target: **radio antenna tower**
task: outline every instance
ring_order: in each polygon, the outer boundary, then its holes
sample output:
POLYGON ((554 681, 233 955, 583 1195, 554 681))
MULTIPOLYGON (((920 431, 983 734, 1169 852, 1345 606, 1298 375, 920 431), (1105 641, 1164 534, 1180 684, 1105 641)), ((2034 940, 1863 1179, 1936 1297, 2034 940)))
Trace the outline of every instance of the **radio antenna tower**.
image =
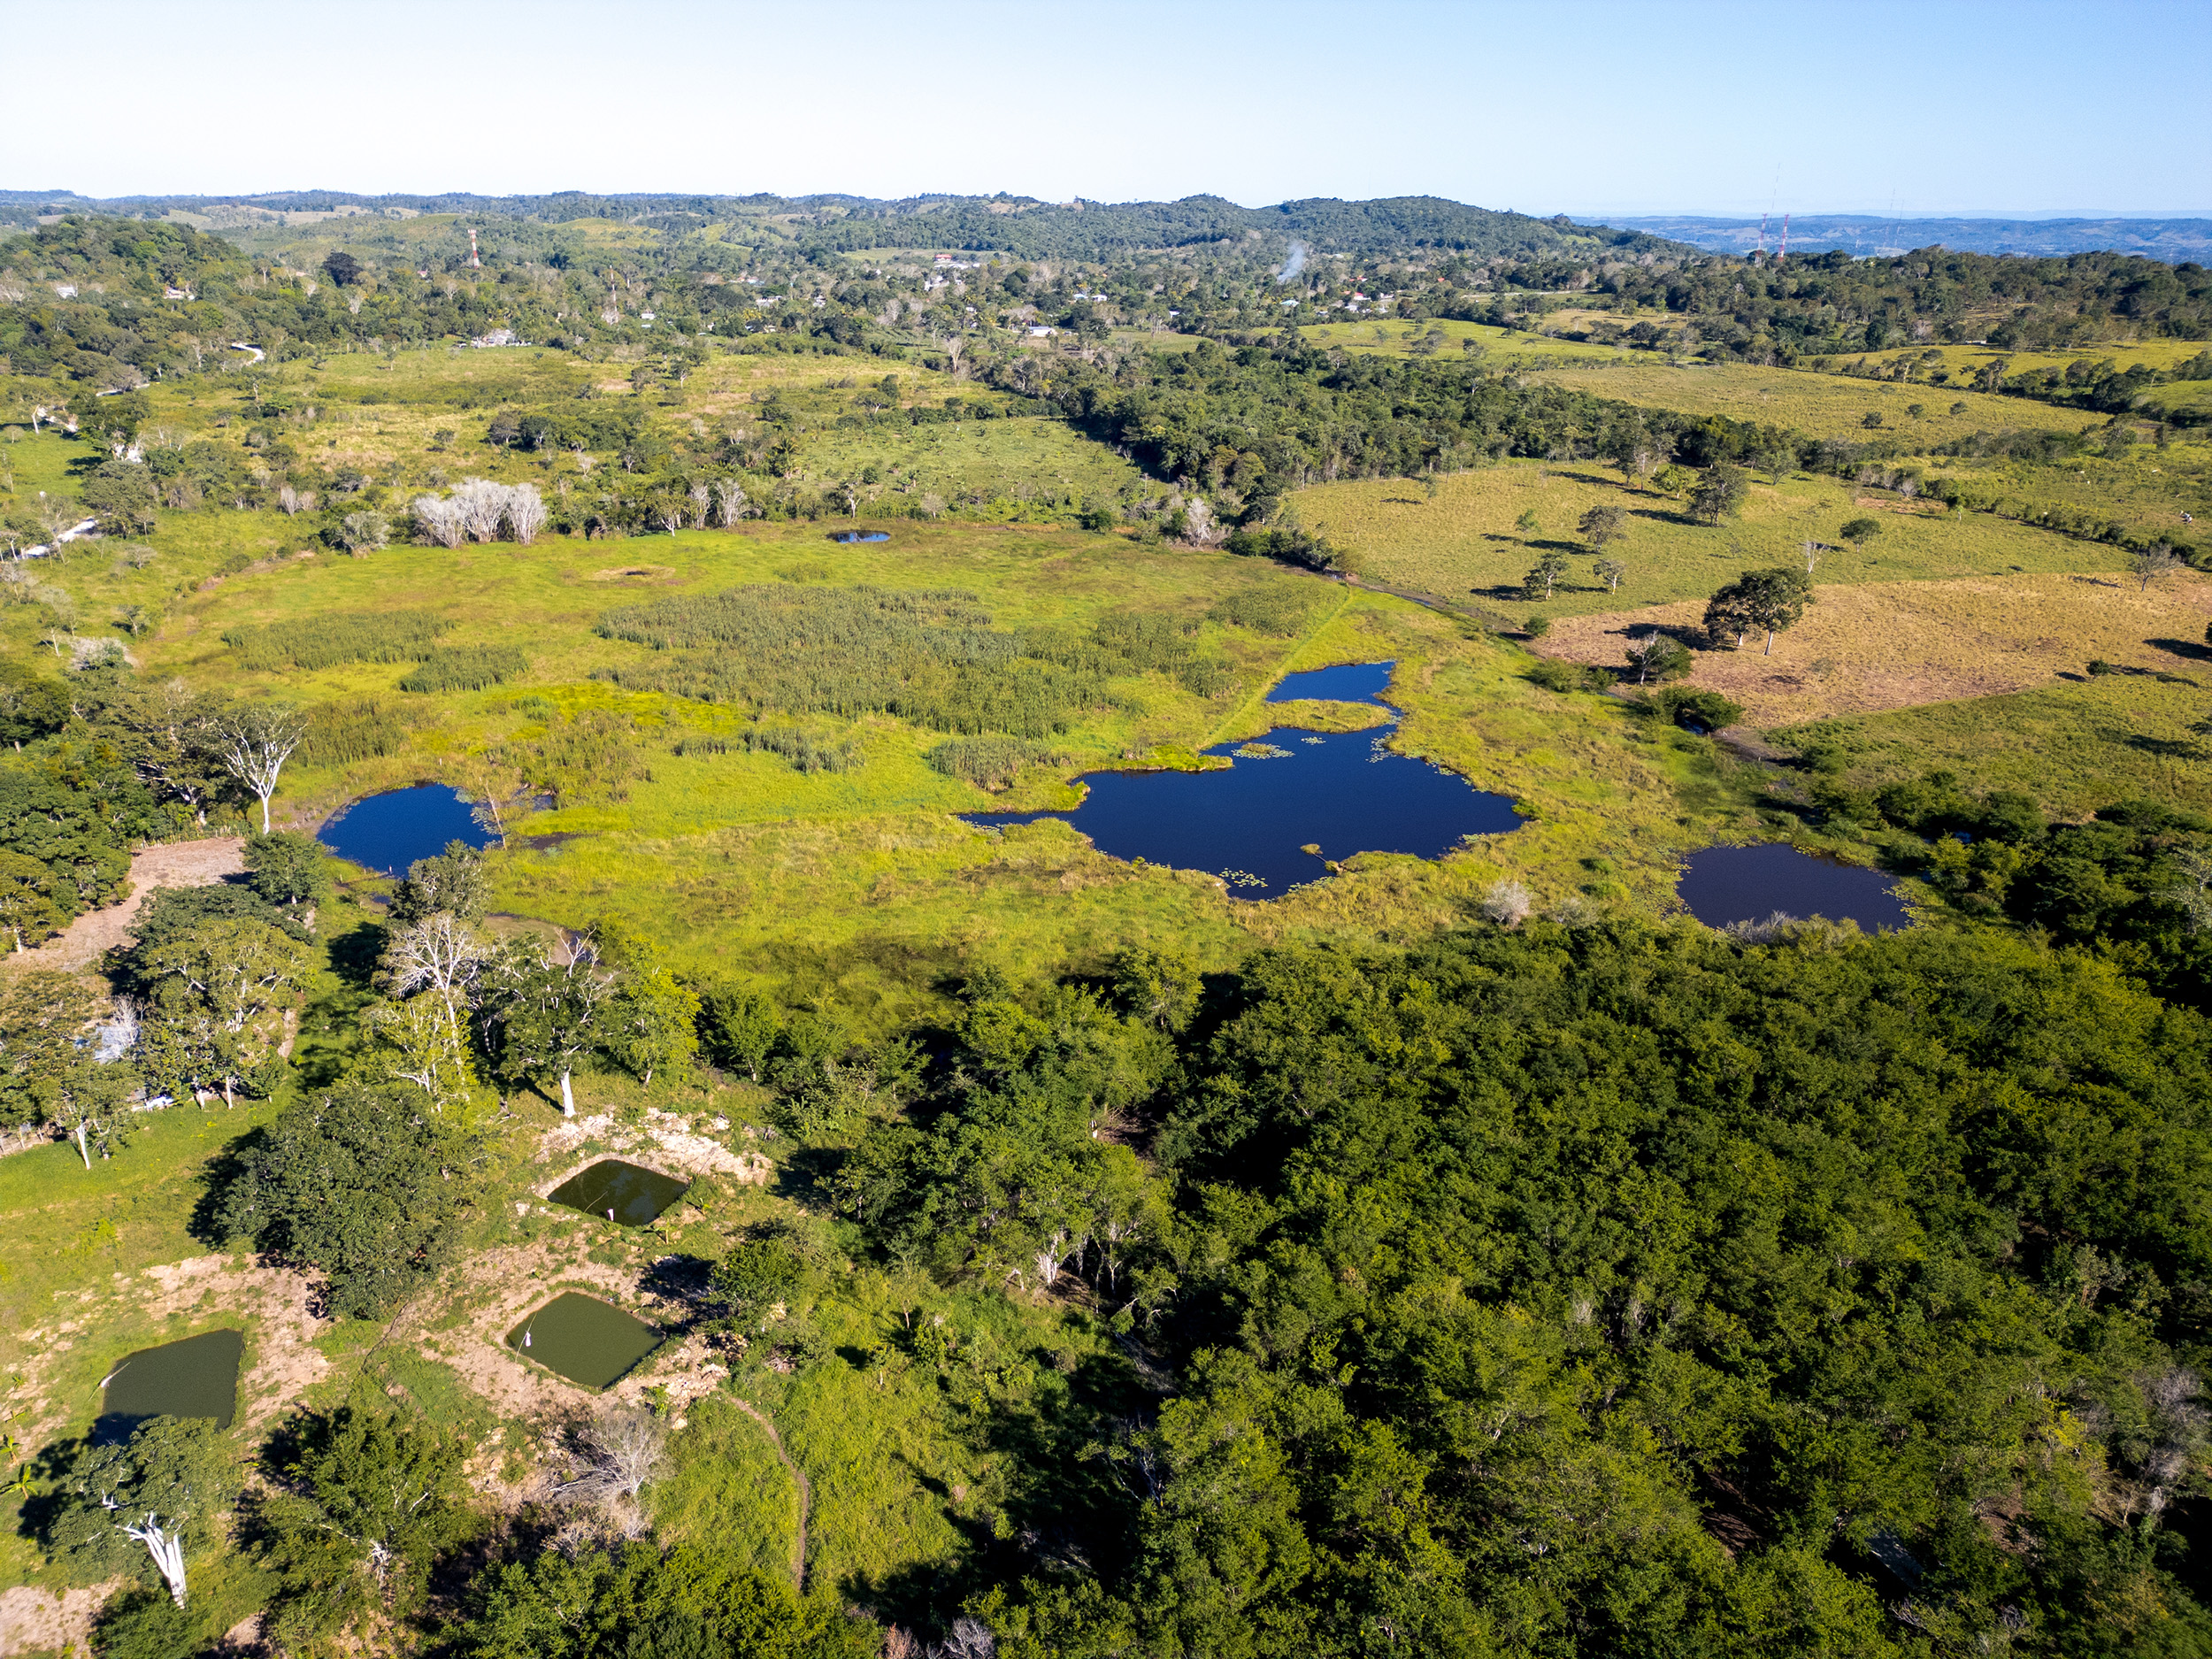
POLYGON ((1763 257, 1765 252, 1765 244, 1768 222, 1770 215, 1770 211, 1763 214, 1761 226, 1759 230, 1756 253, 1755 257, 1763 257))
POLYGON ((482 268, 478 248, 476 233, 472 228, 468 231, 471 245, 471 257, 468 264, 472 268, 482 268))
POLYGON ((1780 235, 1780 242, 1776 259, 1778 265, 1786 260, 1790 214, 1786 211, 1780 235))

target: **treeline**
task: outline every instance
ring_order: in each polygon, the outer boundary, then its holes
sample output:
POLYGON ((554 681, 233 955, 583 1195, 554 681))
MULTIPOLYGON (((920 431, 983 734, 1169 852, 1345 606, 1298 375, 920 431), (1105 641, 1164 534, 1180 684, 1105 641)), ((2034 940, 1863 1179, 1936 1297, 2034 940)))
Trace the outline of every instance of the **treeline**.
POLYGON ((1694 326, 1694 349, 1716 359, 1790 363, 1802 357, 1877 350, 1921 341, 1945 344, 1982 340, 2002 349, 2043 349, 2124 337, 2212 338, 2212 273, 2193 263, 2173 265, 2134 256, 2103 252, 2042 258, 1959 253, 1932 247, 1891 257, 1859 259, 1839 251, 1773 262, 1711 255, 1672 262, 1607 264, 1601 269, 1557 258, 1525 262, 1497 273, 1497 287, 1525 294, 1462 295, 1432 306, 1437 314, 1497 323, 1540 317, 1553 302, 1536 297, 1537 291, 1570 289, 1575 304, 1605 303, 1672 313, 1694 326))

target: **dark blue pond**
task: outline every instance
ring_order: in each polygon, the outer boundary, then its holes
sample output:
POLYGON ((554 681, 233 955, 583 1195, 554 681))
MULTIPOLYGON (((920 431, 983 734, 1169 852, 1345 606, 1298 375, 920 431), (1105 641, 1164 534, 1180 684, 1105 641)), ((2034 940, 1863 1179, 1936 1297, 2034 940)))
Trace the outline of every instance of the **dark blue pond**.
POLYGON ((1709 848, 1689 856, 1677 892, 1697 920, 1714 928, 1741 921, 1763 921, 1779 912, 1797 919, 1818 916, 1835 921, 1852 920, 1866 932, 1909 926, 1911 919, 1893 887, 1896 878, 1878 871, 1844 864, 1777 842, 1748 846, 1709 848))
POLYGON ((384 875, 403 874, 414 861, 442 853, 449 843, 457 840, 479 848, 491 846, 498 838, 476 822, 470 805, 448 786, 425 785, 369 796, 347 807, 323 826, 318 838, 339 856, 384 875))
POLYGON ((1381 703, 1394 666, 1394 660, 1375 663, 1345 664, 1288 674, 1265 698, 1268 703, 1310 700, 1381 703))
POLYGON ((887 533, 879 532, 864 533, 853 531, 831 534, 829 540, 840 544, 876 543, 887 541, 889 538, 887 533))
POLYGON ((1223 744, 1205 752, 1233 757, 1229 770, 1198 772, 1107 772, 1085 775, 1090 791, 1081 806, 1067 812, 962 815, 979 828, 1063 818, 1110 856, 1212 872, 1228 880, 1233 896, 1268 899, 1325 875, 1323 858, 1340 860, 1368 850, 1434 858, 1458 848, 1466 836, 1510 832, 1521 824, 1507 796, 1479 791, 1456 773, 1384 749, 1389 728, 1335 735, 1277 729, 1257 741, 1288 752, 1274 758, 1233 758, 1238 744, 1223 744), (1319 856, 1301 850, 1308 843, 1320 846, 1319 856))

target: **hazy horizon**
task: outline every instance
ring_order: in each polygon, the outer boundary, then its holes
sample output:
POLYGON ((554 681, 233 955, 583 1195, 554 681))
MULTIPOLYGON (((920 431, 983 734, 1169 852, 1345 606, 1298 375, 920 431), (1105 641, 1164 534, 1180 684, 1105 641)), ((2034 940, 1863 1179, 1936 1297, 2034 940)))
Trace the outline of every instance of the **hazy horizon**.
MULTIPOLYGON (((931 190, 1129 202, 1214 194, 1239 203, 1431 195, 1488 207, 1586 218, 1816 212, 1894 217, 2175 217, 2212 175, 2212 142, 2197 126, 2124 144, 2087 142, 2039 95, 2058 58, 2069 109, 2132 109, 2145 95, 2144 48, 2154 44, 2162 84, 2194 85, 2212 64, 2212 9, 2170 0, 2113 0, 2093 14, 2055 0, 1862 4, 1841 39, 1832 19, 1776 0, 1686 0, 1664 11, 1599 0, 1570 38, 1527 6, 1386 0, 1355 15, 1314 4, 1179 7, 1145 0, 1100 15, 973 0, 930 10, 852 0, 827 40, 813 15, 762 4, 657 0, 614 12, 566 0, 395 0, 371 14, 220 0, 188 9, 124 0, 104 10, 96 118, 77 76, 25 76, 15 88, 10 170, 93 196, 222 194, 241 184, 344 178, 361 194, 388 194, 426 179, 465 180, 472 194, 619 193, 649 179, 672 192, 903 197, 931 190), (1886 47, 1955 73, 1885 72, 1886 47)), ((83 47, 81 15, 51 8, 19 15, 11 43, 22 64, 77 62, 83 47)))

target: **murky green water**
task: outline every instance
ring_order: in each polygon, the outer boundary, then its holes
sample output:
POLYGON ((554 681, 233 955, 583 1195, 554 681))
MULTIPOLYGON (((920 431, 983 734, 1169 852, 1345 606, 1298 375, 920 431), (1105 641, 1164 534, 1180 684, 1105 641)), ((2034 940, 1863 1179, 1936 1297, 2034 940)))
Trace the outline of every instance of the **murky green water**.
POLYGON ((654 1171, 612 1157, 596 1162, 549 1194, 552 1202, 633 1227, 645 1227, 687 1193, 689 1184, 654 1171))
POLYGON ((570 1379, 594 1389, 603 1389, 619 1379, 660 1345, 663 1333, 618 1307, 578 1293, 565 1293, 539 1310, 507 1335, 508 1347, 570 1379))
POLYGON ((116 1365, 106 1379, 103 1412, 95 1428, 96 1439, 123 1440, 144 1420, 159 1416, 213 1419, 219 1429, 227 1429, 233 1421, 243 1348, 242 1331, 221 1330, 134 1352, 116 1365))

